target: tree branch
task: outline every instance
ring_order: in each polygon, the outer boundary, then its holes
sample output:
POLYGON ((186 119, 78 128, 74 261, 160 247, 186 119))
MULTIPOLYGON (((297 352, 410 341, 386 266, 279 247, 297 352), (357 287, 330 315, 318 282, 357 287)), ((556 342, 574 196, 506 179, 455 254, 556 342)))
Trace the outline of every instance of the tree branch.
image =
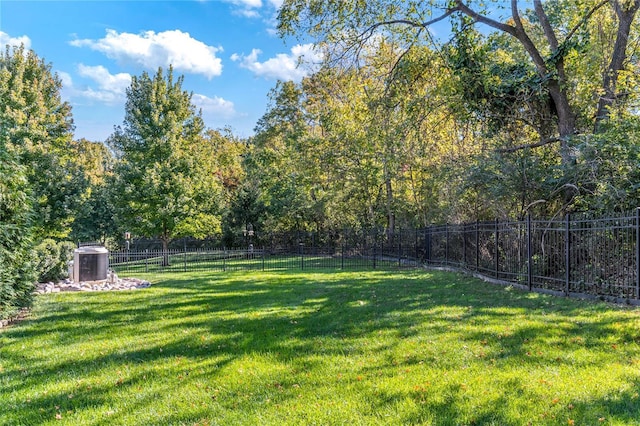
POLYGON ((524 32, 524 27, 521 20, 518 8, 518 4, 517 0, 511 0, 511 5, 512 15, 513 21, 514 19, 515 26, 518 30, 524 32))
POLYGON ((541 0, 534 0, 534 8, 543 29, 546 38, 552 51, 553 52, 557 51, 559 46, 557 38, 542 5, 541 0))
POLYGON ((603 82, 604 96, 601 96, 598 102, 598 108, 596 113, 595 132, 600 132, 602 129, 601 125, 609 118, 610 113, 610 109, 618 98, 617 89, 617 81, 619 73, 624 67, 624 63, 627 57, 627 48, 632 25, 636 14, 640 8, 640 0, 634 0, 625 7, 617 0, 614 3, 614 9, 619 21, 616 38, 609 65, 604 75, 603 82))
POLYGON ((461 12, 471 17, 477 22, 482 23, 511 35, 521 42, 526 51, 528 52, 536 67, 540 76, 545 76, 547 73, 547 68, 544 59, 537 48, 524 29, 519 14, 517 6, 517 0, 511 0, 512 12, 512 16, 516 26, 505 24, 487 17, 473 10, 462 2, 462 0, 454 0, 457 6, 461 12))
POLYGON ((500 22, 487 17, 473 10, 463 3, 462 0, 455 0, 456 5, 458 10, 467 15, 476 21, 512 35, 517 37, 517 32, 515 27, 500 22))
POLYGON ((445 13, 431 20, 423 22, 417 22, 405 19, 401 19, 386 21, 378 22, 370 26, 366 30, 362 31, 358 38, 361 38, 365 36, 365 34, 371 34, 378 28, 382 26, 386 26, 398 24, 401 24, 413 27, 422 28, 427 28, 432 25, 446 18, 451 15, 455 12, 459 10, 457 7, 447 9, 445 13))
POLYGON ((585 24, 594 13, 599 9, 609 3, 610 0, 604 0, 597 4, 581 19, 579 23, 574 26, 564 39, 563 44, 570 40, 580 27, 585 24))
POLYGON ((552 143, 561 142, 564 140, 560 138, 555 137, 548 139, 543 141, 532 144, 519 145, 514 147, 508 148, 497 149, 496 152, 501 153, 512 153, 524 149, 535 148, 547 145, 552 143))

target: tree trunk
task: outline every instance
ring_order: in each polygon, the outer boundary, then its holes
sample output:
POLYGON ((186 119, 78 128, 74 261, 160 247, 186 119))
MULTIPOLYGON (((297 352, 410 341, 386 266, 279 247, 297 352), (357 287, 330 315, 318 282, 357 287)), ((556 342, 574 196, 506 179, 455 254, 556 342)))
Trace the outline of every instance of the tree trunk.
MULTIPOLYGON (((546 86, 556 111, 558 132, 561 143, 561 157, 563 164, 569 164, 573 161, 573 157, 569 149, 568 140, 575 132, 575 116, 572 110, 565 90, 566 80, 563 57, 559 57, 553 65, 554 77, 549 77, 550 73, 547 62, 541 52, 529 36, 521 19, 516 0, 511 0, 511 4, 513 25, 499 22, 482 15, 468 6, 460 0, 456 0, 456 5, 461 12, 486 25, 511 35, 520 42, 529 55, 542 81, 546 81, 546 86)), ((554 53, 558 52, 559 45, 558 41, 540 1, 534 0, 536 14, 539 19, 550 50, 554 53)))
POLYGON ((387 234, 389 241, 391 241, 395 232, 395 215, 393 207, 393 191, 391 179, 387 166, 385 164, 385 181, 386 203, 387 229, 387 234))
POLYGON ((603 77, 603 88, 604 94, 599 98, 594 129, 595 133, 603 131, 603 125, 608 119, 610 115, 611 109, 618 97, 617 88, 617 80, 619 73, 624 67, 629 36, 635 15, 640 7, 640 0, 636 0, 630 3, 628 7, 621 5, 619 0, 615 0, 613 4, 614 9, 619 21, 618 29, 610 63, 603 77))
POLYGON ((167 236, 163 236, 161 237, 162 245, 163 258, 162 267, 166 267, 170 265, 169 260, 168 246, 169 242, 169 238, 167 236))
POLYGON ((549 93, 555 107, 558 121, 557 124, 559 137, 561 145, 560 151, 562 163, 565 165, 572 164, 575 160, 573 155, 570 150, 568 142, 571 136, 575 135, 575 116, 569 103, 567 95, 561 87, 561 83, 556 80, 551 80, 548 84, 549 93))

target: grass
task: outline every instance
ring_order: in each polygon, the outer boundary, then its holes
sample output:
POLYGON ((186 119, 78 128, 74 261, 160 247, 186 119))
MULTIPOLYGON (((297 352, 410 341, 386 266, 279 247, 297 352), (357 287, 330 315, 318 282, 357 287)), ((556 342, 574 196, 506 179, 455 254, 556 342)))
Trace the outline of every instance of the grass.
POLYGON ((424 271, 262 272, 169 273, 158 277, 142 276, 155 284, 149 289, 128 292, 51 294, 38 297, 30 318, 0 331, 0 425, 264 425, 335 424, 368 425, 388 424, 479 425, 619 425, 640 424, 640 310, 560 298, 495 286, 457 274, 424 271))

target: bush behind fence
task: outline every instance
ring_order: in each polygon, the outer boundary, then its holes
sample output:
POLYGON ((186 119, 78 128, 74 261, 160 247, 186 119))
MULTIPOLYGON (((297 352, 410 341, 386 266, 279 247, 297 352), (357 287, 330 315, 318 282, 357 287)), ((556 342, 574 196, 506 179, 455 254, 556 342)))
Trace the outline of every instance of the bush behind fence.
POLYGON ((152 249, 115 251, 110 253, 110 266, 119 273, 180 271, 258 269, 263 270, 329 268, 333 269, 414 267, 422 265, 458 268, 502 281, 513 283, 532 290, 552 292, 557 294, 593 296, 634 303, 640 303, 640 209, 627 213, 595 218, 582 214, 547 220, 529 218, 518 221, 495 221, 433 226, 422 229, 400 230, 393 232, 382 230, 345 230, 322 233, 305 232, 259 233, 252 240, 244 240, 245 247, 237 249, 216 248, 212 241, 194 246, 185 243, 167 251, 152 249))

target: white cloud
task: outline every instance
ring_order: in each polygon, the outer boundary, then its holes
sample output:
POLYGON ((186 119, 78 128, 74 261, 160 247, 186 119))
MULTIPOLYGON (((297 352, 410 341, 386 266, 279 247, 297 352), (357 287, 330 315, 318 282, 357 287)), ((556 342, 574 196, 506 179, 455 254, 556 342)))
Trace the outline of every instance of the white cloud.
POLYGON ((256 18, 260 16, 259 12, 255 9, 260 9, 262 6, 262 0, 222 0, 233 5, 237 7, 236 11, 234 12, 238 14, 248 18, 256 18))
POLYGON ((4 51, 6 45, 15 46, 19 46, 24 44, 25 49, 30 49, 31 45, 31 41, 29 37, 25 35, 18 37, 12 37, 8 34, 4 32, 0 31, 0 48, 4 51))
POLYGON ((248 8, 258 8, 262 7, 262 1, 260 0, 223 0, 236 6, 238 6, 248 8))
POLYGON ((141 34, 123 33, 108 29, 104 38, 96 40, 86 39, 72 40, 70 44, 77 47, 87 47, 103 53, 110 58, 122 62, 132 62, 150 69, 172 65, 176 71, 205 75, 209 78, 221 75, 222 69, 221 59, 215 56, 222 51, 222 47, 213 47, 193 38, 187 33, 177 30, 160 32, 148 31, 141 34))
POLYGON ((245 17, 248 18, 256 18, 260 17, 260 14, 256 10, 248 8, 244 8, 236 11, 235 13, 245 17))
POLYGON ((231 118, 237 115, 234 103, 219 97, 215 97, 211 98, 200 94, 193 94, 192 99, 193 104, 195 105, 203 111, 203 115, 208 116, 214 115, 218 118, 231 118))
MULTIPOLYGON (((264 2, 261 0, 221 0, 234 6, 235 6, 234 13, 248 18, 258 18, 266 14, 272 14, 278 10, 283 4, 284 0, 268 0, 264 2)), ((265 22, 269 23, 274 20, 271 18, 265 20, 265 22)))
POLYGON ((258 62, 258 57, 262 52, 258 49, 253 49, 249 55, 245 55, 233 54, 230 58, 234 61, 239 62, 240 66, 250 70, 257 76, 274 79, 299 81, 313 71, 314 66, 322 61, 322 55, 314 49, 313 44, 295 45, 289 54, 281 53, 263 62, 258 62))
POLYGON ((279 9, 282 5, 284 1, 285 0, 269 0, 269 2, 274 8, 279 9))
POLYGON ((62 71, 58 71, 56 72, 61 81, 63 88, 68 87, 72 87, 73 84, 71 76, 67 73, 62 71))
POLYGON ((67 95, 72 98, 80 97, 111 105, 122 103, 126 98, 126 89, 130 86, 131 80, 131 76, 127 73, 110 74, 108 70, 102 66, 87 66, 83 64, 79 64, 77 70, 78 75, 93 81, 97 86, 95 88, 87 85, 80 87, 76 86, 73 81, 71 76, 65 72, 57 72, 63 84, 63 87, 67 95))
POLYGON ((101 90, 117 93, 125 94, 127 89, 131 83, 131 75, 127 73, 120 73, 113 75, 103 66, 100 65, 96 66, 88 66, 81 64, 78 67, 78 75, 89 78, 96 82, 101 90))

